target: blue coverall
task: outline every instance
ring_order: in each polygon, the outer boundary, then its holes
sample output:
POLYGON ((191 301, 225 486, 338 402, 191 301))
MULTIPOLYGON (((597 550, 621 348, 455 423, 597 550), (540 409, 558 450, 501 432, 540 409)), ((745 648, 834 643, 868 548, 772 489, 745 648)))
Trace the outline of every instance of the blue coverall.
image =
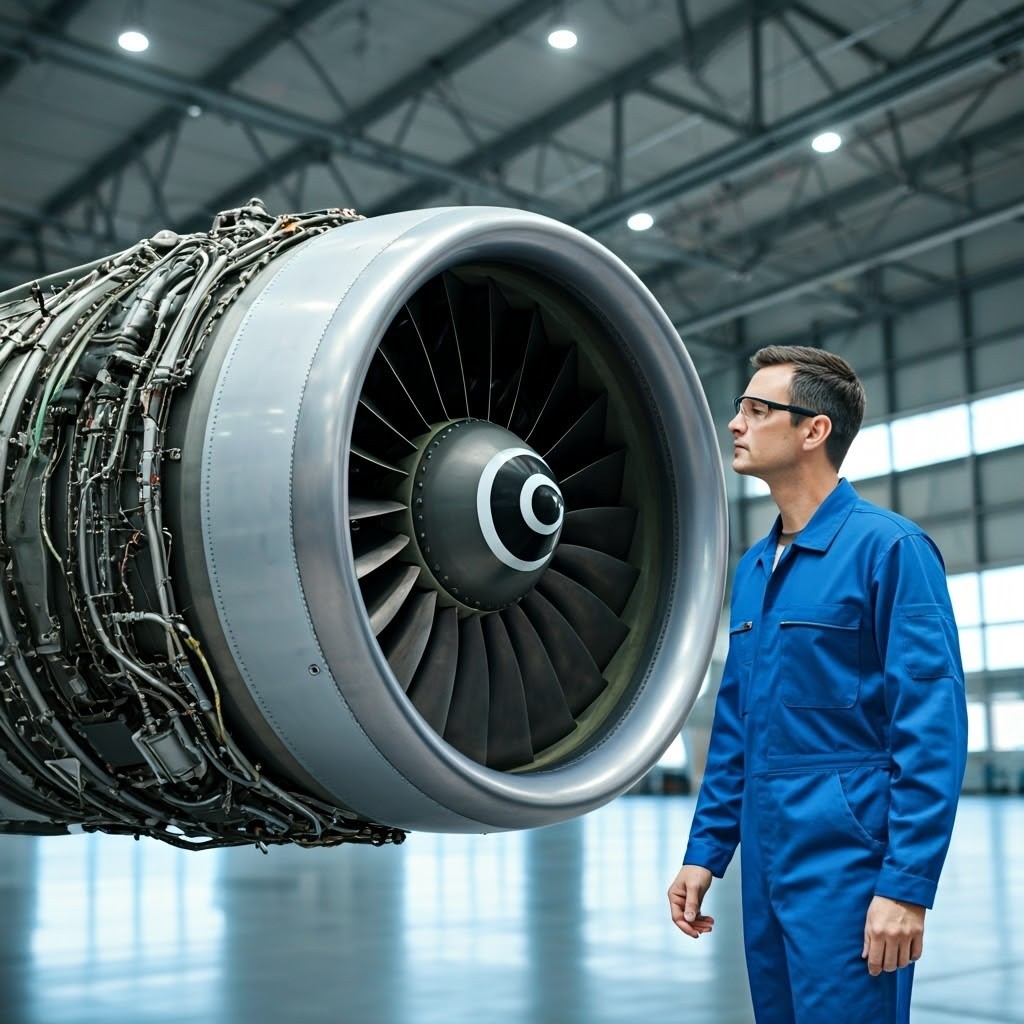
POLYGON ((720 878, 742 839, 743 940, 757 1024, 885 1024, 908 1021, 913 966, 872 977, 861 957, 867 908, 874 894, 931 907, 949 842, 966 761, 966 699, 957 633, 940 554, 929 537, 912 522, 861 499, 850 484, 842 479, 772 570, 781 523, 744 555, 736 570, 731 604, 729 648, 717 702, 707 764, 683 863, 701 865, 720 878))

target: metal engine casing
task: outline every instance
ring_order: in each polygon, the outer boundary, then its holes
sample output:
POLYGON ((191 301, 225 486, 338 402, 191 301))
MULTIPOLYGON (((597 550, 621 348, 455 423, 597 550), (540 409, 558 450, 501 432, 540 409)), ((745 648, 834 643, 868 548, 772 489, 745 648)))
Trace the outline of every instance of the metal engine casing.
MULTIPOLYGON (((602 245, 563 224, 517 210, 472 207, 424 210, 366 219, 341 209, 273 218, 257 203, 220 215, 208 234, 178 237, 167 231, 124 253, 0 296, 0 462, 6 578, 1 608, 0 831, 48 833, 79 829, 151 835, 180 846, 401 841, 406 830, 485 832, 548 825, 598 808, 640 780, 677 736, 709 664, 722 600, 727 551, 725 492, 713 424, 695 370, 673 326, 639 279, 602 245), (488 420, 549 441, 535 455, 564 490, 565 526, 535 585, 482 609, 450 582, 417 523, 417 473, 429 470, 434 439, 488 420), (571 719, 545 730, 543 709, 556 697, 554 680, 562 684, 571 719), (591 691, 571 695, 580 654, 589 651, 591 691), (605 547, 606 525, 636 524, 605 547), (411 409, 423 428, 395 429, 411 409)), ((473 529, 458 529, 442 542, 451 563, 472 567, 490 557, 473 529)), ((470 501, 456 483, 446 502, 470 501)))

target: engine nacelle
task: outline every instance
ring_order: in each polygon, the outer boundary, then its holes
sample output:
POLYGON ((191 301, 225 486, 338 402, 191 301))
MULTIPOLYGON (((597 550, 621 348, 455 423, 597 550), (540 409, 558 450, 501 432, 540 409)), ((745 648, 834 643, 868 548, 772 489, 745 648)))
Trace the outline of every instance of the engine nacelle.
POLYGON ((81 830, 153 836, 180 846, 401 841, 406 830, 486 832, 548 825, 599 807, 641 779, 678 734, 708 666, 722 600, 727 551, 725 490, 714 428, 696 372, 668 318, 636 276, 600 244, 561 223, 520 211, 489 208, 432 209, 366 219, 344 209, 273 218, 256 202, 218 216, 209 233, 180 236, 166 230, 120 254, 0 295, 0 462, 4 583, 0 603, 0 831, 45 834, 81 830))

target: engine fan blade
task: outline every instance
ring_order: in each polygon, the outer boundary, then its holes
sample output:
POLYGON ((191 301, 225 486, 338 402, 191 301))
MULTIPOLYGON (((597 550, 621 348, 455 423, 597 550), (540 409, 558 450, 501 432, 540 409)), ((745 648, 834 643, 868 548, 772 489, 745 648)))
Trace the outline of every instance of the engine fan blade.
POLYGON ((548 346, 548 342, 540 311, 535 308, 531 311, 526 343, 523 349, 521 362, 513 377, 510 387, 511 399, 507 415, 504 421, 509 430, 516 414, 523 383, 527 379, 540 351, 548 346))
POLYGON ((620 449, 581 469, 560 481, 561 490, 568 509, 576 509, 614 504, 620 499, 626 452, 620 449))
POLYGON ((607 685, 596 663, 577 633, 565 617, 535 589, 522 600, 521 607, 540 638, 556 673, 567 703, 574 718, 582 713, 607 685))
POLYGON ((363 590, 363 598, 366 605, 374 635, 379 635, 395 616, 413 588, 421 571, 417 566, 391 564, 386 566, 367 577, 361 585, 363 590))
POLYGON ((636 528, 637 509, 625 506, 580 508, 566 513, 560 537, 562 544, 572 544, 602 550, 615 557, 625 559, 629 553, 636 528))
POLYGON ((470 616, 459 623, 459 656, 452 698, 444 731, 444 739, 467 757, 481 764, 486 764, 489 726, 489 686, 487 654, 480 616, 470 616))
POLYGON ((533 749, 523 680, 516 654, 500 616, 493 614, 484 617, 482 623, 487 656, 489 680, 489 714, 487 744, 487 766, 500 771, 528 764, 533 758, 533 749))
MULTIPOLYGON (((544 439, 545 430, 555 418, 561 414, 565 403, 573 400, 578 387, 578 352, 573 346, 567 349, 563 359, 548 388, 534 420, 523 439, 541 450, 544 446, 544 439)), ((534 386, 534 381, 528 381, 527 386, 534 386)))
POLYGON ((428 643, 407 692, 415 707, 427 723, 440 735, 444 734, 455 683, 459 657, 459 631, 457 611, 454 607, 438 609, 428 643))
POLYGON ((599 550, 562 543, 559 547, 552 564, 556 568, 594 594, 617 616, 621 614, 636 583, 640 570, 636 567, 599 550))
POLYGON ((412 303, 407 303, 405 309, 410 325, 415 334, 428 376, 422 377, 422 383, 426 388, 428 378, 432 386, 441 417, 445 419, 449 419, 449 414, 445 404, 442 390, 435 367, 431 358, 425 336, 414 314, 412 303))
POLYGON ((358 447, 354 446, 351 449, 351 454, 361 459, 370 464, 371 469, 382 470, 400 477, 408 476, 408 472, 402 468, 372 453, 358 447))
POLYGON ((602 392, 548 450, 542 453, 546 461, 559 476, 566 476, 571 469, 589 464, 604 448, 603 438, 607 413, 608 395, 602 392))
POLYGON ((445 419, 454 418, 465 414, 465 397, 461 358, 443 275, 439 275, 426 282, 420 290, 408 299, 407 306, 411 317, 418 330, 421 344, 426 354, 440 399, 445 419))
POLYGON ((460 337, 459 322, 461 311, 462 298, 465 288, 461 281, 453 274, 445 272, 442 276, 449 321, 453 340, 458 361, 459 375, 462 387, 462 396, 464 404, 464 415, 471 416, 466 367, 463 355, 463 344, 460 337))
POLYGON ((407 690, 424 653, 432 631, 433 617, 437 599, 436 591, 417 592, 405 603, 400 612, 379 637, 379 643, 396 678, 403 689, 407 690))
POLYGON ((567 620, 588 650, 597 666, 603 671, 628 634, 628 627, 597 597, 589 590, 553 569, 549 569, 537 587, 549 601, 567 620))
POLYGON ((558 676, 538 633, 520 607, 512 606, 501 613, 520 668, 526 700, 533 751, 538 753, 565 737, 575 728, 576 724, 559 682, 558 676))
POLYGON ((355 570, 357 578, 363 578, 396 556, 409 542, 409 538, 403 534, 390 534, 384 531, 370 528, 353 532, 352 537, 355 570))
POLYGON ((377 436, 372 442, 368 437, 361 446, 369 450, 378 450, 392 441, 410 454, 416 451, 416 444, 396 427, 370 398, 363 394, 359 400, 359 406, 353 431, 353 437, 358 444, 358 428, 361 421, 368 424, 367 430, 373 430, 377 436))
POLYGON ((395 512, 399 512, 407 507, 402 503, 392 500, 377 500, 365 498, 353 497, 349 500, 348 518, 351 522, 390 514, 395 512))

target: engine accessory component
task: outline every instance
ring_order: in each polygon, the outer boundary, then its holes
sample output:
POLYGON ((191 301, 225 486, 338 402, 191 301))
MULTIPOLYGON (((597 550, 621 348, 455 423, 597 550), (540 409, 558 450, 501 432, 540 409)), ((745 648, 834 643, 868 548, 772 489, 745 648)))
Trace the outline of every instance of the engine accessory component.
POLYGON ((693 366, 666 316, 638 279, 604 247, 569 227, 519 210, 442 208, 365 219, 341 209, 272 217, 258 200, 216 217, 210 232, 179 236, 166 230, 122 253, 0 294, 0 538, 4 575, 0 609, 0 831, 44 834, 80 830, 149 835, 182 847, 401 841, 407 830, 485 832, 547 825, 598 807, 636 783, 677 735, 709 663, 724 588, 727 504, 712 420, 693 366))

